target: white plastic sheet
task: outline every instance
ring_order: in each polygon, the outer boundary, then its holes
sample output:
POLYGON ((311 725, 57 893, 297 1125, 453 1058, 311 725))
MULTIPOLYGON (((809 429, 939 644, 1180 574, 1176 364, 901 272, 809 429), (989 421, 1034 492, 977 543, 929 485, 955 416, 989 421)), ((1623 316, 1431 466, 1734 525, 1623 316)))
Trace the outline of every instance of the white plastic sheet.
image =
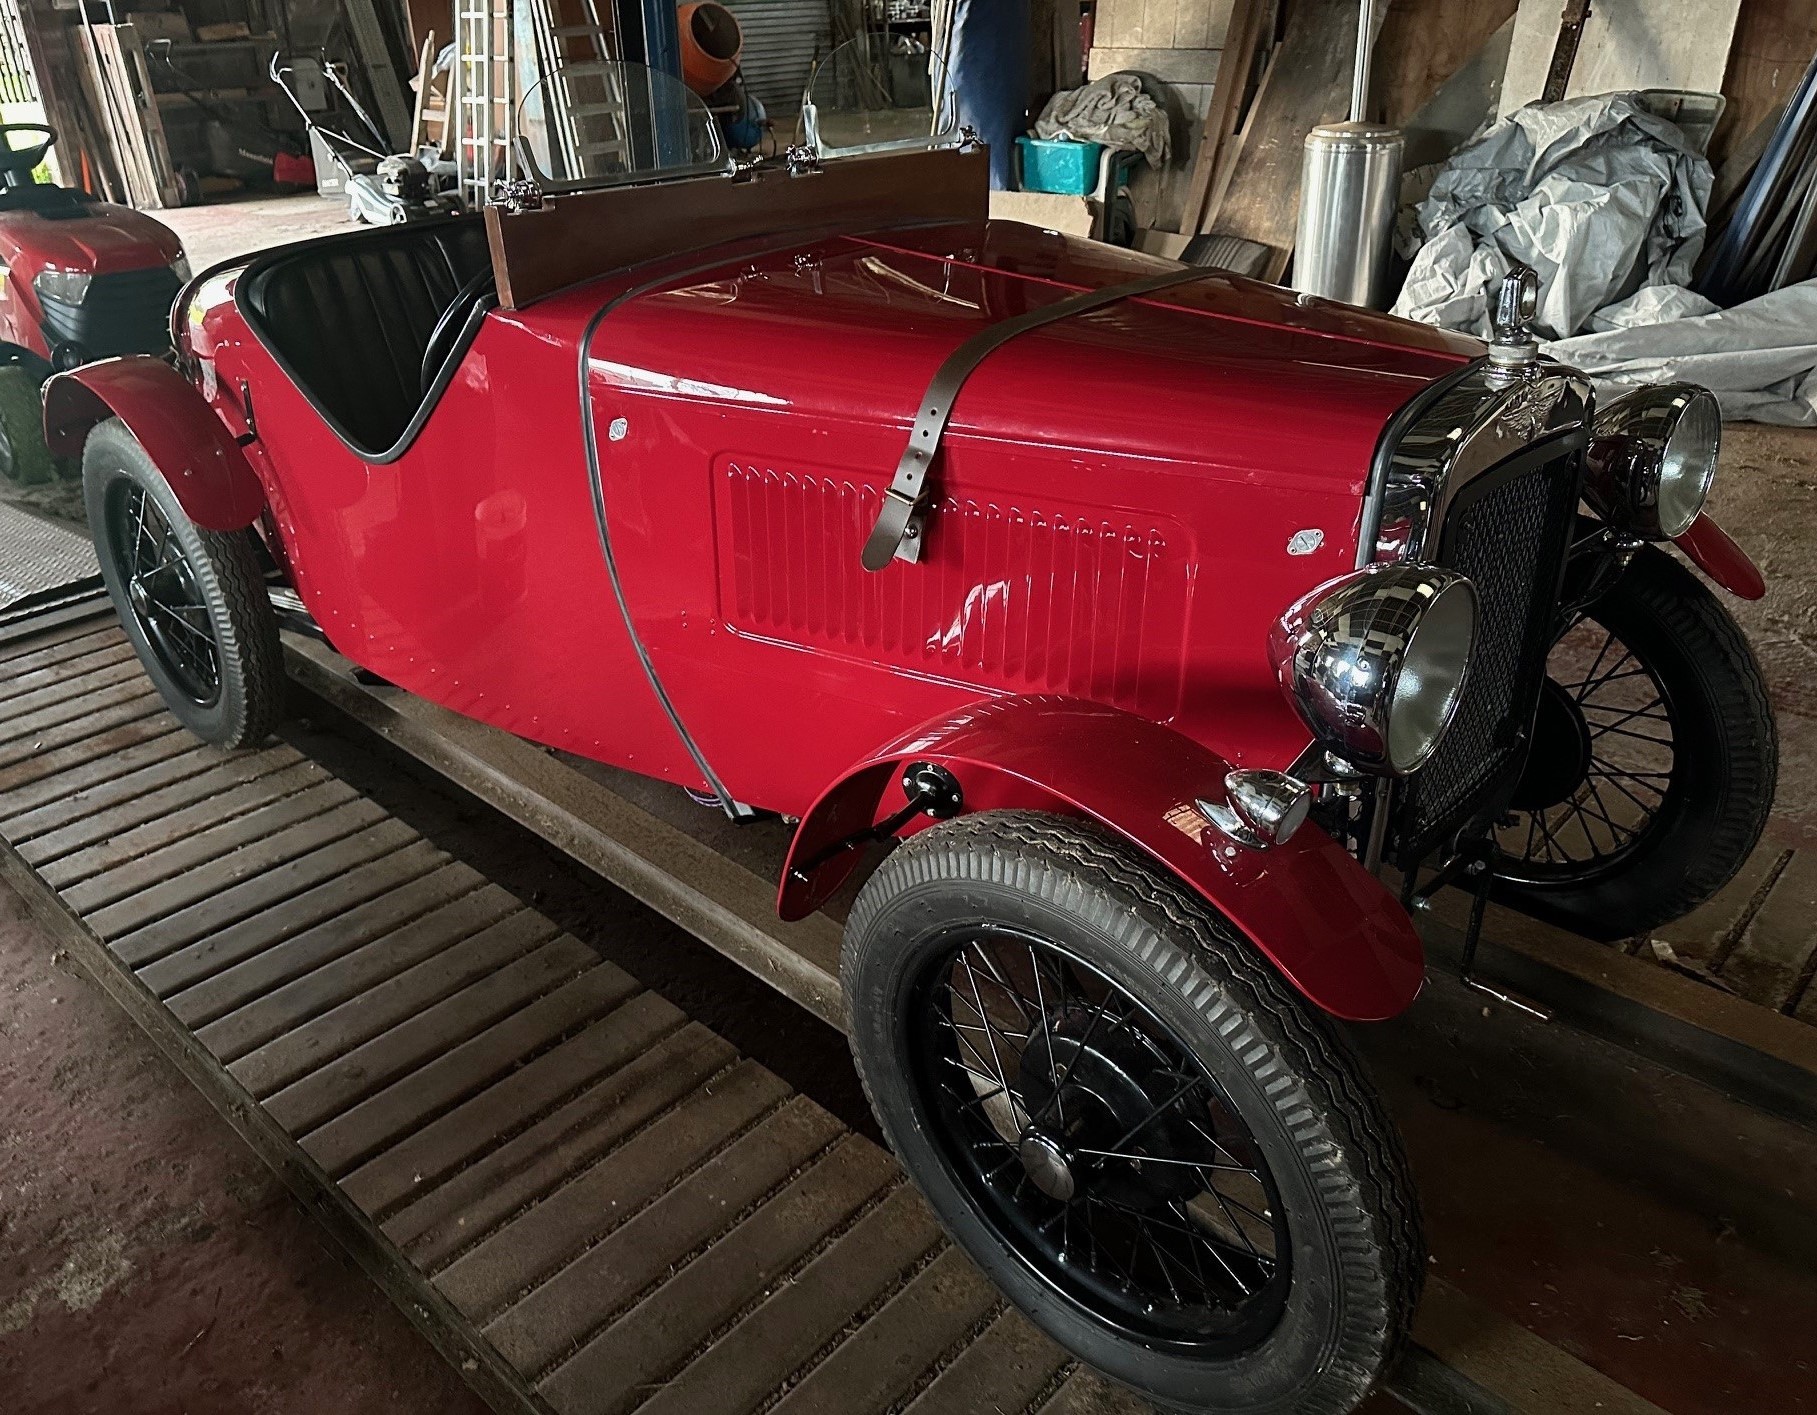
POLYGON ((1687 284, 1704 239, 1711 169, 1675 125, 1642 109, 1631 94, 1610 94, 1518 109, 1448 159, 1418 212, 1422 243, 1394 311, 1413 319, 1488 336, 1488 292, 1515 260, 1531 266, 1539 273, 1542 293, 1536 322, 1541 335, 1560 339, 1584 330, 1597 312, 1647 286, 1687 284))
POLYGON ((1546 352, 1596 378, 1624 383, 1687 381, 1707 387, 1718 397, 1725 419, 1817 427, 1817 279, 1780 289, 1727 310, 1678 285, 1644 289, 1624 303, 1604 310, 1598 318, 1606 329, 1551 343, 1546 352))

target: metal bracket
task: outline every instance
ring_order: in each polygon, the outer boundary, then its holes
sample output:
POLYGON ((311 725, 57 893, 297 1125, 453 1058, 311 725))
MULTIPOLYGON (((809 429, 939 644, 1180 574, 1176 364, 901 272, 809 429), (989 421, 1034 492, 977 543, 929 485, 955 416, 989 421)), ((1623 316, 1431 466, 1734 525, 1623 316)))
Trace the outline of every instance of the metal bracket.
POLYGON ((936 820, 945 820, 957 815, 963 810, 963 794, 959 782, 947 768, 936 763, 921 761, 911 763, 903 772, 900 782, 907 803, 883 821, 831 843, 794 868, 791 873, 797 880, 806 881, 827 861, 861 846, 893 837, 917 814, 925 814, 936 820))
POLYGON ((1467 881, 1473 895, 1460 956, 1459 979, 1465 988, 1546 1023, 1554 1020, 1552 1013, 1536 1004, 1483 982, 1475 973, 1475 962, 1493 877, 1492 865, 1493 845, 1488 836, 1464 845, 1425 885, 1416 888, 1417 866, 1410 869, 1403 884, 1403 903, 1423 911, 1430 907, 1430 901, 1446 885, 1467 881))
POLYGON ((1019 335, 1122 300, 1153 293, 1169 287, 1218 275, 1218 271, 1195 267, 1173 268, 1139 280, 1079 293, 989 326, 962 343, 940 366, 926 390, 873 529, 861 555, 864 569, 881 572, 894 558, 912 562, 919 560, 929 496, 927 480, 957 396, 969 377, 989 354, 1019 335))

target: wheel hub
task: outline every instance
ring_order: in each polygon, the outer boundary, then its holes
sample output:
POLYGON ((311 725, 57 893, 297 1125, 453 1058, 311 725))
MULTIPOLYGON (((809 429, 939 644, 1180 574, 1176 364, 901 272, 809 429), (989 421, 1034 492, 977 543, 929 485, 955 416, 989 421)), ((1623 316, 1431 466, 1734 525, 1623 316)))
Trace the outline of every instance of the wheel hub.
POLYGON ((1510 804, 1514 810, 1531 812, 1544 811, 1571 798, 1588 774, 1592 758, 1591 738, 1585 715, 1569 693, 1549 677, 1541 692, 1532 741, 1525 767, 1510 804))
POLYGON ((1059 1202, 1069 1202, 1077 1190, 1072 1167, 1060 1142, 1046 1132, 1031 1128, 1022 1138, 1018 1152, 1021 1163, 1029 1178, 1042 1193, 1059 1202))

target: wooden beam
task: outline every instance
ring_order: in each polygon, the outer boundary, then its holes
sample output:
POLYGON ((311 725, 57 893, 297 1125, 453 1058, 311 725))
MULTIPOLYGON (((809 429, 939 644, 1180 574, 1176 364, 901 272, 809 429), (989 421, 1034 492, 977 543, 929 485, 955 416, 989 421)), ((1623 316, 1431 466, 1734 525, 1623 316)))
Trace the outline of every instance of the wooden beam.
POLYGON ((1219 60, 1212 98, 1202 128, 1181 220, 1181 232, 1190 234, 1203 230, 1220 165, 1230 157, 1230 149, 1240 122, 1244 92, 1262 36, 1264 0, 1236 0, 1219 60))

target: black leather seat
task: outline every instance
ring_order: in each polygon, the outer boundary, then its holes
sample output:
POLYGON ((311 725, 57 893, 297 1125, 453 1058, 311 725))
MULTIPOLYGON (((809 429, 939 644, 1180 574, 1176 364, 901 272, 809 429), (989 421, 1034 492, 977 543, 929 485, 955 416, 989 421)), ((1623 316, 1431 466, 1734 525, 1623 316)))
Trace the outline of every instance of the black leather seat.
POLYGON ((267 257, 249 270, 239 286, 241 304, 250 322, 321 412, 357 447, 372 454, 387 452, 401 439, 424 400, 422 370, 425 348, 439 320, 461 291, 491 265, 482 218, 407 224, 356 235, 339 236, 267 257))

